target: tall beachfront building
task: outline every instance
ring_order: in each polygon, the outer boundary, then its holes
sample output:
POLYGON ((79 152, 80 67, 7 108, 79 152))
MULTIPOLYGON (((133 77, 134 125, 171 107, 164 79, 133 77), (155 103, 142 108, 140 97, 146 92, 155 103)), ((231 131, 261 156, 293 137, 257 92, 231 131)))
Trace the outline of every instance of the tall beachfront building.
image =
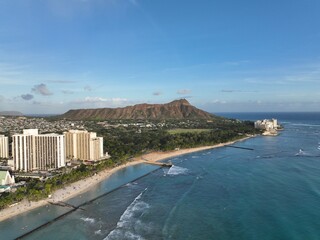
POLYGON ((8 137, 4 136, 5 135, 0 135, 0 158, 9 158, 9 148, 8 137))
POLYGON ((38 134, 38 129, 26 129, 28 130, 23 130, 23 134, 17 134, 13 135, 12 147, 13 163, 15 171, 22 171, 26 172, 36 170, 44 170, 55 169, 66 166, 65 165, 64 136, 56 134, 38 134))
POLYGON ((90 132, 83 130, 69 130, 68 132, 64 132, 65 139, 66 159, 89 160, 97 160, 101 159, 104 155, 103 154, 103 137, 97 137, 96 132, 90 132))

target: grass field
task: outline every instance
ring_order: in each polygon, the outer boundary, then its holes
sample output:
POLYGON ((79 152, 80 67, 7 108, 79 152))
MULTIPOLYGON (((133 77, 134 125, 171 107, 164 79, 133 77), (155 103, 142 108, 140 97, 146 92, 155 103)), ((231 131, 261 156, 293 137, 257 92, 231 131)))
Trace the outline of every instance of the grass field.
POLYGON ((174 129, 168 130, 169 135, 170 134, 174 134, 189 133, 197 133, 209 131, 212 129, 183 129, 177 128, 179 129, 174 129))

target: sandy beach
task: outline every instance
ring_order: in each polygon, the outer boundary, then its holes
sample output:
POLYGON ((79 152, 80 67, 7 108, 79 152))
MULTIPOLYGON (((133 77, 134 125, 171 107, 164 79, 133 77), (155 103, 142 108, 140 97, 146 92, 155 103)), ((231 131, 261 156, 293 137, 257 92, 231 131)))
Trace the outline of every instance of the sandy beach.
POLYGON ((129 162, 111 169, 106 169, 91 177, 78 181, 67 186, 61 189, 57 190, 52 194, 50 198, 35 202, 30 202, 26 200, 7 208, 0 211, 0 221, 13 217, 31 210, 44 205, 49 204, 48 201, 55 202, 61 201, 65 201, 76 196, 81 194, 87 191, 91 188, 96 184, 107 179, 112 174, 120 169, 137 164, 144 163, 149 162, 147 161, 154 162, 159 161, 170 158, 182 155, 200 151, 221 147, 232 144, 238 141, 242 141, 248 139, 248 137, 235 141, 228 142, 210 146, 199 147, 172 151, 166 152, 153 152, 134 158, 129 162))

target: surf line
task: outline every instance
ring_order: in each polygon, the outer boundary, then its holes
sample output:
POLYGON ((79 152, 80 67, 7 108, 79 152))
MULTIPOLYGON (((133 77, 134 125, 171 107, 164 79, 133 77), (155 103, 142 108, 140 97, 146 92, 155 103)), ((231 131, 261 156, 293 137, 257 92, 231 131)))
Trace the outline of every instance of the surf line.
POLYGON ((160 166, 160 167, 135 179, 116 188, 112 190, 102 194, 77 206, 73 206, 73 208, 69 211, 37 227, 31 230, 16 238, 15 239, 17 240, 22 239, 27 236, 49 225, 63 218, 64 217, 86 205, 91 203, 98 199, 103 197, 121 188, 127 184, 133 182, 134 182, 158 170, 163 167, 160 166))

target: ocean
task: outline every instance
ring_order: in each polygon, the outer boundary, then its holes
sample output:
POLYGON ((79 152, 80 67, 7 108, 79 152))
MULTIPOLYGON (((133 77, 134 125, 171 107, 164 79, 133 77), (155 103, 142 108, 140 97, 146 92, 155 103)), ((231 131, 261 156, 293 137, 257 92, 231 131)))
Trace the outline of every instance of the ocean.
MULTIPOLYGON (((223 147, 180 156, 170 159, 175 166, 168 168, 162 168, 143 164, 132 166, 117 172, 108 179, 102 182, 88 192, 67 202, 77 205, 89 201, 82 208, 72 212, 27 235, 22 239, 165 239, 193 239, 236 240, 306 239, 311 240, 320 238, 320 113, 249 113, 229 114, 220 114, 232 118, 253 120, 276 117, 285 129, 276 137, 260 136, 236 143, 235 146, 253 148, 253 151, 236 148, 223 147), (92 201, 96 196, 102 196, 92 201)), ((65 208, 51 205, 39 208, 0 223, 0 239, 14 239, 70 210, 65 208)))

